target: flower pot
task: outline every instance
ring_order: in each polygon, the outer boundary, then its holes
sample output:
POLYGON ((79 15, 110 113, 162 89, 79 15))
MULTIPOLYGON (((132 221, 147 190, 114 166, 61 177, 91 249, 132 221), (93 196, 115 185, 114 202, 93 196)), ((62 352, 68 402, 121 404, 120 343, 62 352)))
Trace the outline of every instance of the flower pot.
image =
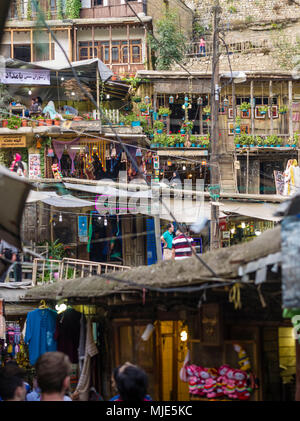
POLYGON ((176 147, 179 148, 180 146, 180 144, 178 143, 176 143, 176 147))
POLYGON ((44 124, 45 120, 38 120, 38 126, 44 126, 44 124))
POLYGON ((82 121, 83 119, 83 117, 79 116, 75 116, 73 120, 76 121, 82 121))
POLYGON ((163 130, 161 129, 157 129, 157 133, 161 134, 162 132, 163 134, 163 130))
POLYGON ((258 147, 264 147, 264 145, 258 145, 258 147))
POLYGON ((149 112, 152 113, 155 111, 153 109, 149 109, 149 112))
POLYGON ((247 145, 243 145, 244 148, 247 148, 249 146, 247 145))
POLYGON ((237 128, 236 126, 235 133, 240 134, 241 132, 241 130, 239 126, 237 128))
POLYGON ((235 144, 236 148, 240 148, 240 144, 236 144, 236 146, 235 144))
POLYGON ((155 148, 155 144, 151 143, 150 146, 151 148, 155 148))
POLYGON ((168 117, 168 114, 162 114, 163 117, 168 117))
POLYGON ((119 122, 120 126, 124 126, 125 125, 124 122, 120 122, 120 124, 119 122))
POLYGON ((276 147, 281 147, 281 145, 276 145, 276 147))
POLYGON ((60 120, 54 120, 54 125, 56 126, 60 126, 60 120))
POLYGON ((141 112, 145 112, 147 110, 145 108, 141 108, 140 110, 141 112))
POLYGON ((255 145, 251 144, 250 146, 251 148, 255 147, 255 145))
POLYGON ((247 112, 249 110, 247 109, 242 109, 243 112, 247 112))
POLYGON ((180 143, 180 147, 183 148, 184 147, 184 143, 180 143))
POLYGON ((266 113, 266 111, 260 111, 260 114, 265 115, 266 113))
POLYGON ((140 121, 132 121, 131 125, 132 127, 139 126, 140 126, 140 121))
POLYGON ((270 147, 274 147, 274 145, 270 145, 270 147))
POLYGON ((133 100, 136 104, 137 103, 141 102, 141 98, 136 98, 133 100))
POLYGON ((27 127, 27 120, 22 120, 21 124, 23 128, 24 127, 27 127))
POLYGON ((185 134, 185 130, 181 129, 180 132, 181 134, 185 134))
POLYGON ((285 111, 283 112, 279 112, 279 114, 283 115, 287 113, 285 111))
POLYGON ((293 144, 292 147, 296 147, 296 144, 293 144))
POLYGON ((8 125, 8 120, 2 120, 2 127, 7 127, 8 125))
POLYGON ((195 147, 195 143, 191 143, 193 144, 190 146, 195 147))

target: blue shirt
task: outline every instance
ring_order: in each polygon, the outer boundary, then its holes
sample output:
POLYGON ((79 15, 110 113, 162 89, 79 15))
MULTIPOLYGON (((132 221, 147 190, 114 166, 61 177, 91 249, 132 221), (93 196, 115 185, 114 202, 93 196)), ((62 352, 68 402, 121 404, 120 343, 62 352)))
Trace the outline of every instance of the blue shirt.
POLYGON ((25 342, 29 347, 29 360, 31 365, 33 366, 40 355, 44 354, 45 352, 56 351, 57 349, 57 344, 54 338, 54 334, 56 329, 56 320, 57 314, 54 310, 48 309, 36 309, 36 310, 29 312, 27 316, 26 327, 25 342))
POLYGON ((174 238, 172 234, 168 231, 166 231, 163 235, 163 237, 167 243, 167 247, 168 249, 172 249, 172 242, 174 238))

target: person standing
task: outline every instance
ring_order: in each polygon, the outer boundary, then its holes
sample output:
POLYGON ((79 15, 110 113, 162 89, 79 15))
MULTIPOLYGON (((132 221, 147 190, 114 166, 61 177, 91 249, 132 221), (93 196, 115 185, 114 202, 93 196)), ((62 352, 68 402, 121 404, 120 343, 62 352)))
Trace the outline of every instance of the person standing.
POLYGON ((191 257, 193 254, 193 252, 196 252, 194 239, 189 236, 187 228, 184 223, 183 225, 182 223, 182 232, 179 228, 176 233, 177 235, 174 239, 172 243, 172 258, 175 260, 179 260, 191 257))
POLYGON ((174 227, 172 223, 170 223, 167 225, 167 229, 161 237, 162 242, 164 243, 163 256, 164 260, 168 260, 172 259, 172 244, 174 237, 173 233, 174 231, 174 227))
POLYGON ((41 393, 41 401, 64 401, 64 397, 70 386, 70 376, 72 368, 69 358, 67 355, 61 352, 46 352, 38 358, 36 365, 37 383, 41 393))
POLYGON ((20 255, 18 249, 10 244, 3 240, 1 240, 0 243, 0 257, 7 260, 11 262, 12 264, 7 271, 2 274, 0 278, 0 282, 5 282, 5 280, 7 275, 13 267, 14 269, 14 274, 15 282, 21 282, 22 280, 22 269, 20 261, 20 255))
POLYGON ((9 364, 4 367, 0 369, 0 400, 7 401, 24 401, 26 394, 26 388, 24 380, 26 372, 15 364, 9 364))
POLYGON ((200 50, 200 55, 206 56, 205 55, 206 50, 205 48, 206 44, 205 40, 201 37, 199 44, 200 50))

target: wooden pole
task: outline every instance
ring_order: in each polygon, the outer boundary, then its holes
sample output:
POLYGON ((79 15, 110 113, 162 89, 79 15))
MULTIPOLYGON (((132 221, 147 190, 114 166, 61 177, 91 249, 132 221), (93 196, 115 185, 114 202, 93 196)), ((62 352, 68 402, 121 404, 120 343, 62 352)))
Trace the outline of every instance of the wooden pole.
POLYGON ((68 33, 69 49, 69 60, 72 62, 73 61, 72 46, 71 32, 71 28, 68 28, 68 33))
POLYGON ((50 31, 49 34, 49 59, 50 61, 53 60, 52 53, 52 36, 50 31))
POLYGON ((247 161, 246 176, 246 192, 248 195, 249 185, 249 149, 247 149, 247 161))
MULTIPOLYGON (((213 193, 217 193, 220 183, 219 160, 219 145, 220 141, 219 134, 219 59, 219 34, 220 8, 219 0, 214 0, 213 17, 213 48, 212 69, 211 92, 211 114, 212 118, 211 125, 211 156, 210 161, 211 183, 212 186, 217 186, 213 193)), ((211 249, 216 249, 220 247, 219 218, 219 207, 211 204, 211 224, 210 245, 211 249)))
POLYGON ((14 32, 13 30, 9 31, 11 32, 11 57, 13 60, 14 56, 14 32))
POLYGON ((160 223, 160 219, 159 215, 155 215, 154 218, 155 240, 156 238, 156 247, 157 261, 161 261, 162 259, 162 255, 161 240, 160 223))
POLYGON ((273 121, 273 113, 272 109, 273 101, 273 93, 272 80, 270 80, 269 83, 269 98, 270 116, 270 125, 271 135, 273 134, 273 130, 274 126, 273 121))
POLYGON ((95 29, 93 25, 92 28, 92 57, 95 58, 94 52, 95 42, 95 29))
POLYGON ((112 69, 112 27, 113 26, 109 25, 109 42, 110 56, 109 61, 110 65, 110 69, 112 69))
POLYGON ((74 61, 77 61, 78 60, 77 47, 77 29, 75 26, 74 31, 74 38, 73 49, 74 61))
MULTIPOLYGON (((127 43, 128 53, 127 57, 128 67, 128 72, 130 72, 130 28, 128 24, 127 25, 127 43)), ((127 3, 126 4, 127 6, 127 3)))
POLYGON ((178 321, 173 321, 173 336, 172 363, 172 398, 170 398, 174 401, 178 401, 178 321))
POLYGON ((250 98, 251 104, 251 134, 254 135, 255 135, 255 115, 254 98, 254 82, 255 81, 251 80, 250 85, 250 90, 251 100, 250 98))
POLYGON ((31 29, 30 32, 30 41, 31 61, 32 62, 34 61, 34 57, 33 42, 33 29, 31 29))
POLYGON ((289 136, 293 138, 293 111, 292 107, 293 99, 292 94, 293 96, 293 82, 289 80, 288 85, 289 105, 289 136))

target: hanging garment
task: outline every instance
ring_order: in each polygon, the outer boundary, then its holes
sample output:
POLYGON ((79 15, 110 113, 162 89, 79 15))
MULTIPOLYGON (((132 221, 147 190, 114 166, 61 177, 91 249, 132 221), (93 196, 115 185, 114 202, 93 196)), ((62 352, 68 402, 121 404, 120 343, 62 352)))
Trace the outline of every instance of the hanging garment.
POLYGON ((54 337, 57 342, 57 350, 62 352, 69 356, 71 363, 78 363, 78 352, 80 329, 80 325, 81 313, 78 312, 72 309, 68 309, 62 313, 57 316, 56 325, 56 329, 54 337))
POLYGON ((80 334, 78 352, 79 368, 79 372, 80 374, 84 363, 85 350, 86 338, 86 320, 84 314, 81 315, 80 324, 80 334))
POLYGON ((96 345, 93 339, 92 327, 91 320, 88 320, 87 323, 86 341, 85 354, 85 358, 83 367, 78 384, 76 390, 79 394, 81 400, 87 401, 89 392, 90 382, 90 378, 91 358, 98 354, 98 350, 96 345))
POLYGON ((38 357, 46 352, 55 351, 57 350, 57 344, 54 335, 56 328, 56 321, 57 315, 56 311, 46 308, 44 309, 37 309, 28 313, 27 318, 26 325, 25 342, 29 347, 29 360, 31 365, 35 364, 38 357))

